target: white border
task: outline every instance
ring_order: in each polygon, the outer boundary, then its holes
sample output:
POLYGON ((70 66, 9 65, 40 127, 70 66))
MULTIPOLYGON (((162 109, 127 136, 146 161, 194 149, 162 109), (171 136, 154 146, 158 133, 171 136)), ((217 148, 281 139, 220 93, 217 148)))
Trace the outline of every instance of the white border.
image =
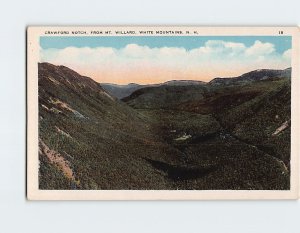
MULTIPOLYGON (((299 123, 299 117, 300 113, 295 101, 300 98, 299 61, 299 28, 295 27, 193 27, 184 26, 180 27, 174 26, 136 26, 132 27, 128 26, 104 27, 80 27, 28 27, 27 34, 27 198, 30 200, 226 200, 274 199, 298 199, 299 175, 299 157, 297 153, 300 149, 299 144, 296 139, 300 132, 299 123), (291 123, 292 127, 291 136, 291 189, 288 191, 255 191, 251 190, 247 191, 233 190, 209 190, 189 191, 185 190, 177 191, 160 190, 160 191, 152 190, 148 191, 134 190, 61 190, 38 190, 38 83, 39 37, 44 35, 47 30, 65 30, 69 31, 76 30, 120 30, 124 31, 131 30, 185 30, 198 31, 198 35, 231 36, 239 35, 264 36, 278 36, 278 31, 284 31, 284 35, 292 36, 292 113, 291 123)), ((117 36, 118 35, 114 34, 104 36, 117 36)), ((63 35, 50 35, 53 36, 65 36, 63 35)), ((191 35, 179 35, 182 36, 193 36, 191 35)), ((159 36, 157 35, 146 35, 149 36, 159 36)))

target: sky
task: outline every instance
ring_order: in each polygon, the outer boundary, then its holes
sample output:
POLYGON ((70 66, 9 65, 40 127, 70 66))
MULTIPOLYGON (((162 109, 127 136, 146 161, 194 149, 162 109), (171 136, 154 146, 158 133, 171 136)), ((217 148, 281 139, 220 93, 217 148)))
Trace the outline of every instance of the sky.
POLYGON ((40 38, 40 62, 49 62, 56 65, 64 65, 76 71, 82 75, 88 76, 101 83, 113 83, 120 84, 137 83, 142 84, 159 83, 171 80, 194 80, 209 81, 216 77, 234 77, 253 70, 260 69, 284 69, 291 66, 291 37, 287 36, 138 36, 82 37, 58 37, 44 36, 40 38))

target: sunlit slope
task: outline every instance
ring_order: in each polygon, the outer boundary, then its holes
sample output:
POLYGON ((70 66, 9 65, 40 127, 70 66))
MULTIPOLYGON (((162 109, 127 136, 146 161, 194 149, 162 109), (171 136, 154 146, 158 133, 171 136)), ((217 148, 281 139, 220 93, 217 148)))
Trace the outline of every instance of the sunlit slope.
POLYGON ((45 189, 142 189, 165 188, 169 187, 168 183, 144 158, 159 158, 170 163, 180 160, 172 148, 158 140, 156 135, 151 132, 151 128, 147 119, 125 104, 110 96, 95 82, 91 79, 83 76, 63 66, 56 66, 43 62, 39 67, 39 132, 40 148, 39 152, 40 162, 40 188, 45 189))

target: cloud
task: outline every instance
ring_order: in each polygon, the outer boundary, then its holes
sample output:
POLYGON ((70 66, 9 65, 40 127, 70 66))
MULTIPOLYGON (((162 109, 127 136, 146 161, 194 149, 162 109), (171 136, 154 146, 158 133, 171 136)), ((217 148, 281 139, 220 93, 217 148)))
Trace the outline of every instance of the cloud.
POLYGON ((275 46, 270 43, 264 43, 258 40, 252 45, 248 47, 242 43, 230 42, 219 40, 209 40, 202 46, 194 49, 188 50, 182 47, 170 47, 152 48, 135 44, 128 44, 123 48, 117 49, 110 47, 98 47, 94 48, 86 47, 79 48, 75 47, 69 47, 62 49, 41 49, 41 62, 48 62, 59 65, 65 65, 75 70, 84 75, 89 76, 100 82, 125 83, 133 82, 142 83, 153 83, 166 81, 172 79, 195 79, 207 81, 217 76, 226 77, 235 76, 256 69, 269 68, 282 69, 290 66, 291 54, 291 50, 288 50, 281 54, 276 52, 275 46))
POLYGON ((245 54, 248 56, 260 56, 272 54, 274 51, 275 53, 275 48, 273 44, 269 43, 262 43, 261 41, 257 40, 256 40, 254 44, 250 47, 246 49, 245 54))
POLYGON ((283 58, 289 60, 291 60, 292 49, 290 49, 286 50, 283 54, 283 58))

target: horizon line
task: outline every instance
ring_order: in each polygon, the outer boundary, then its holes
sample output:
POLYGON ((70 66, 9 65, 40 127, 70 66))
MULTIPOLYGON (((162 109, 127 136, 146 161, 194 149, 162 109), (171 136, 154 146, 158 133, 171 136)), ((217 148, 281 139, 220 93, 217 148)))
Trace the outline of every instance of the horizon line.
POLYGON ((91 76, 89 76, 83 75, 74 69, 69 67, 65 65, 56 65, 52 63, 48 62, 38 62, 38 64, 49 64, 55 66, 61 67, 65 67, 75 72, 81 76, 91 78, 91 79, 99 84, 109 84, 121 86, 126 86, 131 84, 142 85, 152 85, 161 84, 173 81, 187 81, 202 82, 206 84, 212 81, 212 80, 220 78, 220 79, 224 79, 237 78, 245 74, 250 73, 255 71, 272 70, 276 70, 281 71, 291 69, 293 68, 290 66, 286 67, 288 68, 280 69, 274 69, 270 68, 258 69, 250 70, 246 72, 244 72, 237 76, 229 77, 221 77, 216 75, 215 77, 208 81, 204 81, 199 79, 173 79, 167 80, 163 82, 149 83, 144 83, 130 82, 125 84, 108 82, 102 82, 98 81, 91 76))

